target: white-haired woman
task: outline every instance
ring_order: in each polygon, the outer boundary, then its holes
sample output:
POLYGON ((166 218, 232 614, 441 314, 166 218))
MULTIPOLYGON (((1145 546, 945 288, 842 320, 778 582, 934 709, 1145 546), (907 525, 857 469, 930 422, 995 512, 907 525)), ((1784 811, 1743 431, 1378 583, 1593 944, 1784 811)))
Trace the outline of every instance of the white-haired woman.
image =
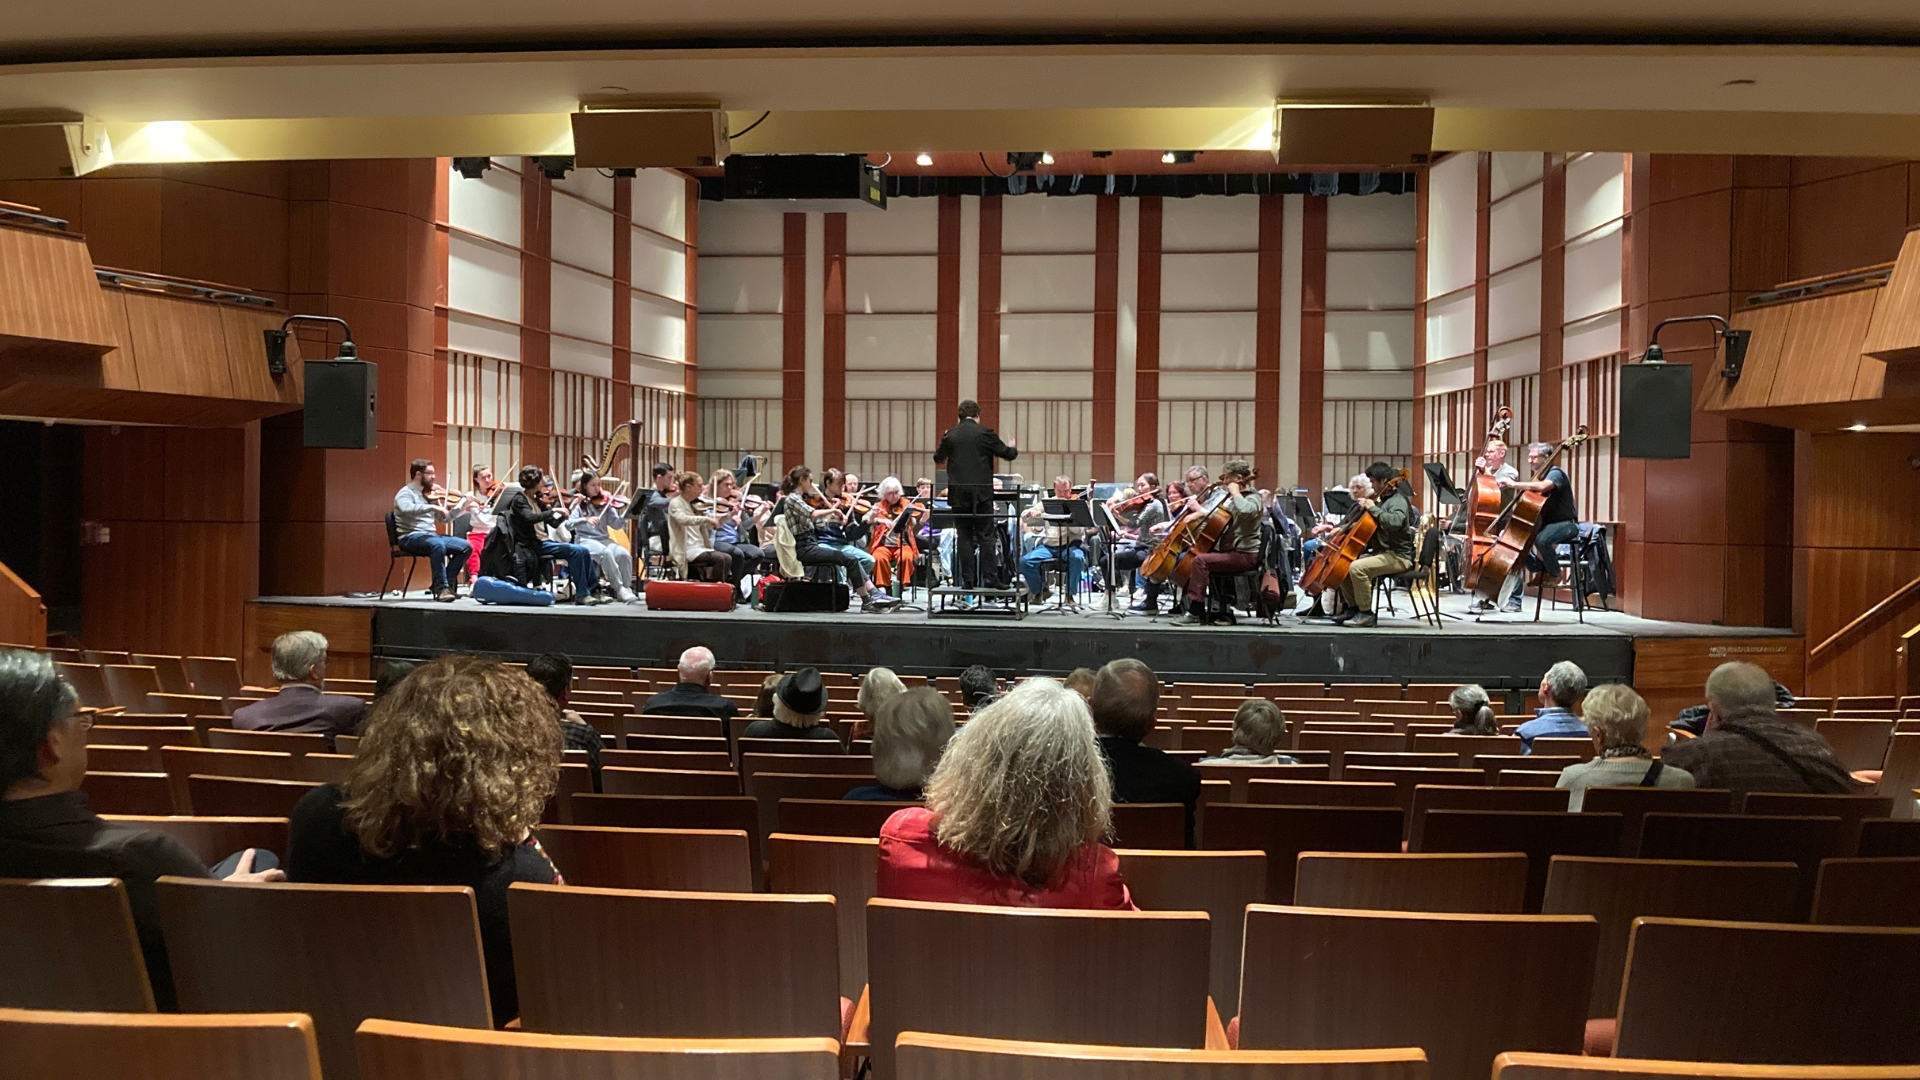
POLYGON ((1096 909, 1133 909, 1114 851, 1102 842, 1110 826, 1111 784, 1085 700, 1053 679, 1030 679, 978 712, 949 744, 926 787, 926 807, 903 809, 888 819, 880 834, 877 895, 894 899, 1015 906, 1096 909))
POLYGON ((873 766, 877 783, 854 789, 843 798, 847 800, 917 802, 924 798, 924 786, 955 732, 954 708, 945 695, 929 686, 895 692, 880 703, 873 721, 873 766))
POLYGON ((906 692, 907 688, 894 671, 884 667, 876 667, 869 670, 863 678, 856 697, 856 703, 861 713, 870 721, 875 719, 882 705, 890 699, 906 692))
POLYGON ((1696 780, 1689 772, 1654 759, 1645 744, 1649 706, 1639 694, 1623 684, 1605 684, 1585 696, 1585 719, 1598 756, 1589 761, 1564 768, 1555 786, 1570 790, 1569 811, 1581 810, 1586 788, 1603 786, 1625 786, 1671 788, 1695 788, 1696 780))

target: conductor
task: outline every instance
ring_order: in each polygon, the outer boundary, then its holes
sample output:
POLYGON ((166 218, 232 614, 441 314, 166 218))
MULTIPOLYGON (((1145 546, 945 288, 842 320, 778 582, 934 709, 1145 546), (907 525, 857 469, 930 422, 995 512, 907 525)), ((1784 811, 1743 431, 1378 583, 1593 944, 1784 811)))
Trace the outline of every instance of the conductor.
POLYGON ((992 535, 992 482, 996 459, 1014 460, 1018 452, 1011 442, 1003 442, 994 430, 979 423, 980 406, 971 398, 958 404, 958 423, 944 434, 934 456, 935 464, 945 466, 948 472, 948 504, 956 516, 956 574, 962 585, 990 587, 1001 580, 998 564, 999 545, 992 535))

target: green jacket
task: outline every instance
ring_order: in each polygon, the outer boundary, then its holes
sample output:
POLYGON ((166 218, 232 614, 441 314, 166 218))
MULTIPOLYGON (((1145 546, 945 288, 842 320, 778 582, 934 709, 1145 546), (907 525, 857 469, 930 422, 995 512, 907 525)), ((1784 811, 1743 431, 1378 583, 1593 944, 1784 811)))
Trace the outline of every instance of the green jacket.
POLYGON ((1418 517, 1403 484, 1390 496, 1371 510, 1377 524, 1373 544, 1379 550, 1395 553, 1410 562, 1415 560, 1415 547, 1418 517))

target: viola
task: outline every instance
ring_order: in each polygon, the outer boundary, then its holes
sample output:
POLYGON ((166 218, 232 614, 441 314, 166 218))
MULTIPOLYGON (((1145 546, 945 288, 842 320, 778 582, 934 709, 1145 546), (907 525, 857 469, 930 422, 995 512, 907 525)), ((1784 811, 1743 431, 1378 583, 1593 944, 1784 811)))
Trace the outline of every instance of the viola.
MULTIPOLYGON (((1546 492, 1524 491, 1504 509, 1489 530, 1492 538, 1486 551, 1470 564, 1465 575, 1467 585, 1476 595, 1490 602, 1498 601, 1502 586, 1517 566, 1521 565, 1531 547, 1547 497, 1546 492)), ((1574 435, 1560 443, 1534 473, 1532 480, 1543 480, 1564 452, 1588 438, 1588 428, 1582 424, 1574 435)))

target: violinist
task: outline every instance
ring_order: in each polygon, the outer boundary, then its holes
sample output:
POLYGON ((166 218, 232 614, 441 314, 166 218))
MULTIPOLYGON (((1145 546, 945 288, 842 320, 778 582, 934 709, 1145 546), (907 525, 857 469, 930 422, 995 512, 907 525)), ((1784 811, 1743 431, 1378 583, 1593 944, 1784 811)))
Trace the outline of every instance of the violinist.
POLYGON ((1408 485, 1395 482, 1399 472, 1385 462, 1375 461, 1365 471, 1367 486, 1379 498, 1355 498, 1375 520, 1375 532, 1365 555, 1353 561, 1346 578, 1337 588, 1346 608, 1332 620, 1336 624, 1365 628, 1378 625, 1373 609, 1373 581, 1403 573, 1413 568, 1418 514, 1412 505, 1408 485))
POLYGON ((1129 612, 1139 614, 1157 614, 1161 583, 1144 581, 1135 573, 1151 552, 1154 542, 1171 526, 1170 515, 1155 473, 1145 472, 1137 477, 1131 488, 1125 489, 1108 500, 1109 508, 1119 526, 1119 538, 1112 558, 1116 574, 1131 574, 1132 588, 1142 590, 1142 597, 1129 607, 1129 612))
POLYGON ((1251 487, 1255 469, 1244 458, 1227 461, 1217 486, 1225 488, 1230 522, 1212 550, 1194 557, 1186 586, 1187 612, 1178 625, 1197 626, 1216 624, 1231 625, 1234 621, 1229 605, 1218 611, 1210 610, 1208 584, 1213 572, 1238 573, 1258 568, 1261 548, 1260 522, 1262 507, 1259 497, 1251 487))
POLYGON ((668 505, 669 555, 683 577, 688 580, 698 579, 709 581, 731 581, 732 557, 713 548, 712 539, 721 521, 719 511, 697 505, 706 489, 705 481, 698 473, 683 471, 673 477, 678 492, 668 505))
MULTIPOLYGON (((1041 580, 1044 563, 1059 559, 1065 560, 1068 597, 1077 597, 1085 573, 1087 554, 1084 544, 1088 530, 1045 522, 1046 508, 1043 500, 1038 500, 1023 512, 1022 517, 1029 530, 1036 533, 1038 542, 1019 559, 1019 570, 1035 603, 1043 603, 1050 597, 1041 580)), ((1072 481, 1068 475, 1054 477, 1050 498, 1057 500, 1073 500, 1072 481)))
POLYGON ((779 511, 792 537, 796 558, 804 565, 832 565, 844 570, 854 591, 861 597, 861 611, 866 612, 884 612, 898 605, 898 600, 876 593, 866 570, 873 558, 846 545, 827 542, 822 535, 822 530, 844 521, 844 512, 832 504, 842 477, 838 470, 827 470, 832 491, 822 492, 815 487, 810 467, 798 465, 790 469, 780 486, 779 511))
MULTIPOLYGON (((1541 478, 1527 481, 1501 480, 1502 493, 1538 492, 1546 495, 1533 538, 1532 550, 1524 564, 1526 568, 1542 573, 1550 580, 1557 579, 1559 572, 1558 545, 1569 543, 1578 536, 1578 511, 1568 474, 1557 465, 1541 470, 1554 457, 1555 443, 1537 442, 1528 445, 1529 473, 1541 478)), ((1521 568, 1517 567, 1502 589, 1506 595, 1505 610, 1511 613, 1520 612, 1523 578, 1521 568)))
POLYGON ((470 526, 467 533, 467 539, 472 550, 467 563, 469 581, 479 577, 479 558, 487 535, 493 528, 496 520, 494 507, 505 486, 497 481, 492 466, 478 462, 471 469, 472 489, 461 500, 454 513, 464 510, 470 513, 470 526))
POLYGON ((824 472, 820 485, 820 493, 827 505, 838 512, 835 516, 818 521, 816 525, 817 544, 844 552, 858 562, 865 577, 871 580, 876 562, 873 556, 850 538, 858 526, 858 514, 865 509, 856 499, 849 498, 847 475, 838 469, 829 468, 824 472))
POLYGON ((552 476, 542 472, 538 482, 532 489, 533 506, 542 516, 533 525, 542 558, 562 561, 566 564, 575 604, 610 602, 610 598, 599 594, 599 571, 591 552, 585 545, 574 542, 568 523, 567 505, 572 501, 571 492, 564 495, 558 490, 552 476))
POLYGON ((747 573, 762 569, 766 560, 772 553, 772 544, 761 544, 762 536, 759 530, 769 519, 774 505, 766 501, 743 495, 739 489, 739 481, 732 470, 720 469, 709 478, 713 495, 719 507, 719 521, 712 538, 713 548, 731 557, 730 580, 736 591, 736 603, 747 598, 740 591, 747 573))
POLYGON ((431 599, 449 603, 458 597, 454 580, 459 567, 469 559, 473 549, 466 538, 439 535, 437 524, 451 519, 445 502, 449 494, 437 485, 434 463, 427 459, 415 459, 409 464, 409 481, 396 493, 393 512, 401 551, 428 559, 432 576, 431 599))
POLYGON ((898 477, 888 476, 878 484, 878 498, 865 518, 871 530, 869 552, 875 561, 874 579, 877 587, 889 590, 896 579, 904 586, 911 583, 918 552, 917 525, 927 517, 925 509, 904 498, 902 485, 898 477))
POLYGON ((575 499, 566 524, 575 542, 588 550, 595 562, 602 578, 611 588, 614 598, 621 603, 631 603, 636 596, 630 586, 633 579, 632 553, 613 540, 613 535, 625 526, 620 510, 626 502, 604 491, 600 477, 590 470, 580 469, 572 475, 575 499))
POLYGON ((870 548, 870 527, 867 516, 872 507, 866 493, 862 493, 859 475, 847 471, 842 482, 841 507, 849 513, 843 536, 847 542, 862 550, 870 548))

